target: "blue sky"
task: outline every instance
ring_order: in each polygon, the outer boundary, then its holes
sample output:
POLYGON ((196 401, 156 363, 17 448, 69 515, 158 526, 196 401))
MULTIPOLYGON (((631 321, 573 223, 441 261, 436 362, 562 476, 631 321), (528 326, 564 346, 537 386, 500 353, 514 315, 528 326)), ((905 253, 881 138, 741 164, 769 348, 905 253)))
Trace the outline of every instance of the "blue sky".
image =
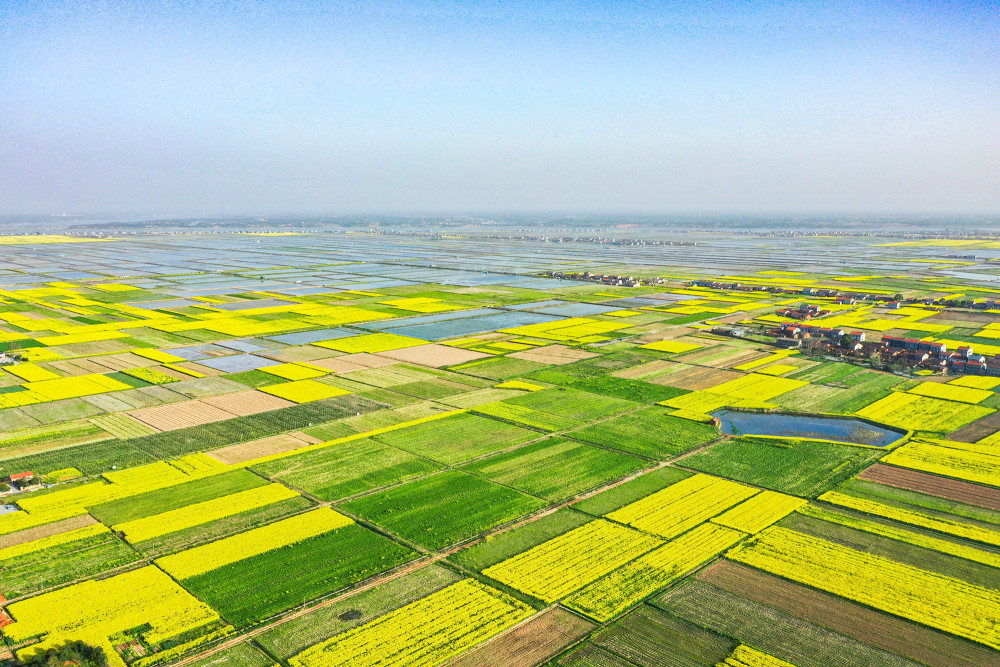
POLYGON ((586 211, 700 213, 735 212, 1000 212, 1000 5, 996 2, 683 2, 635 3, 509 2, 19 2, 0 3, 0 213, 235 214, 377 212, 586 211))

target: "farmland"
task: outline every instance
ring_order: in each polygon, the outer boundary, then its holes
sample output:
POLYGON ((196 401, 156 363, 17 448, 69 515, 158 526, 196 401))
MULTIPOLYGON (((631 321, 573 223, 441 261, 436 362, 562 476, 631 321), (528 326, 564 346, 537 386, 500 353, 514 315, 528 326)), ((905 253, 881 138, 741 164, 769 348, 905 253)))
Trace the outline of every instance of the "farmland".
POLYGON ((730 553, 733 559, 770 572, 974 641, 995 649, 1000 648, 997 619, 1000 614, 1000 593, 897 563, 882 557, 871 555, 780 528, 773 528, 753 542, 730 553), (958 608, 950 603, 956 599, 963 600, 963 606, 958 608))
MULTIPOLYGON (((78 534, 70 541, 55 544, 50 537, 48 545, 36 544, 31 552, 12 553, 16 546, 0 550, 0 573, 3 577, 2 593, 11 599, 135 562, 140 556, 108 531, 87 536, 79 532, 88 530, 81 529, 64 535, 78 534)), ((45 538, 36 542, 44 542, 45 538)))
POLYGON ((813 497, 836 485, 837 481, 845 479, 880 457, 877 452, 851 446, 815 441, 744 437, 736 437, 684 459, 683 466, 719 475, 781 492, 813 497))
POLYGON ((671 416, 661 407, 653 406, 573 431, 571 437, 591 443, 657 459, 666 459, 717 438, 718 432, 709 425, 671 416))
POLYGON ((488 529, 544 506, 544 501, 521 492, 457 471, 449 471, 399 487, 344 503, 344 508, 415 543, 430 548, 441 548, 474 536, 488 529), (448 516, 448 521, 441 521, 441 516, 448 516))
MULTIPOLYGON (((779 346, 771 329, 805 299, 831 311, 813 323, 865 332, 869 341, 896 334, 971 344, 992 360, 997 309, 932 303, 960 293, 976 305, 996 296, 924 263, 908 277, 870 275, 870 269, 913 252, 879 237, 768 237, 748 256, 735 236, 699 235, 697 245, 629 246, 636 267, 616 244, 601 250, 623 264, 594 272, 662 273, 665 281, 633 288, 549 275, 592 260, 592 247, 516 240, 531 252, 508 256, 495 239, 459 235, 461 240, 354 232, 256 237, 232 234, 130 235, 114 242, 76 244, 90 268, 80 269, 58 251, 61 242, 10 245, 10 264, 0 275, 0 349, 22 357, 0 371, 0 477, 0 571, 0 652, 24 658, 74 638, 102 647, 115 667, 396 665, 615 666, 709 665, 946 667, 1000 664, 1000 477, 1000 381, 984 374, 885 366, 870 358, 779 346), (854 416, 906 432, 884 447, 817 439, 724 433, 712 414, 723 408, 789 414, 854 416), (839 265, 839 274, 787 269, 767 244, 839 265), (871 299, 850 305, 814 292, 829 289, 917 299, 895 311, 871 299), (663 252, 682 253, 727 274, 713 288, 696 269, 660 263, 663 252), (857 256, 870 261, 867 272, 840 260, 857 256)), ((919 254, 948 253, 947 247, 920 246, 919 254)))
POLYGON ((395 448, 372 439, 364 439, 307 452, 259 464, 253 468, 263 475, 293 485, 323 500, 331 501, 431 472, 442 465, 400 449, 395 448))
POLYGON ((334 591, 400 564, 412 556, 409 550, 355 524, 248 557, 181 580, 186 588, 218 610, 223 617, 236 626, 244 626, 301 603, 303 599, 309 599, 334 591), (320 562, 328 563, 327 567, 315 567, 320 562), (282 586, 273 586, 275 580, 281 580, 282 586))
POLYGON ((313 647, 290 659, 290 664, 296 667, 321 667, 389 664, 405 659, 410 664, 435 665, 530 616, 532 612, 529 607, 502 593, 471 580, 464 580, 364 625, 313 647))
POLYGON ((450 464, 477 457, 537 437, 537 433, 511 425, 487 421, 482 417, 469 414, 460 414, 446 419, 379 436, 380 440, 394 447, 431 459, 450 464))
POLYGON ((658 539, 607 521, 596 520, 545 542, 533 548, 484 570, 484 574, 544 601, 554 602, 662 544, 658 539))
POLYGON ((626 475, 650 464, 640 459, 568 440, 554 438, 520 448, 508 454, 500 454, 485 461, 464 466, 465 471, 545 499, 558 500, 626 475))

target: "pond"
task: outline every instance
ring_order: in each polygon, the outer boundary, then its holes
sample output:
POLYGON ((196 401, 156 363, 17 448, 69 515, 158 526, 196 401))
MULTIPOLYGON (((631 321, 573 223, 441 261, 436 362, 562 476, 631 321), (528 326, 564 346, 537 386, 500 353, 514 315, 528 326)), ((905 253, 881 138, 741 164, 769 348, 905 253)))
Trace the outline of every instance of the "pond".
POLYGON ((884 447, 898 440, 905 432, 871 424, 857 419, 774 413, 758 413, 722 410, 713 414, 719 421, 722 432, 731 435, 759 435, 826 440, 879 447, 884 447))

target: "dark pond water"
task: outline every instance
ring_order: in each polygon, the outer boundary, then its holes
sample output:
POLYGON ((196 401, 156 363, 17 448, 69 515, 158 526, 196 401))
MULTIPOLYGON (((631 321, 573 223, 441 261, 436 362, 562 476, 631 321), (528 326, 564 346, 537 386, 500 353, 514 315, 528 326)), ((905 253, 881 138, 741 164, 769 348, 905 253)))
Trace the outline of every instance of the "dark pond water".
POLYGON ((760 435, 829 440, 854 444, 884 447, 894 442, 902 436, 903 432, 873 425, 863 421, 854 419, 781 414, 777 413, 757 413, 733 411, 722 411, 712 414, 719 419, 722 432, 731 435, 760 435))

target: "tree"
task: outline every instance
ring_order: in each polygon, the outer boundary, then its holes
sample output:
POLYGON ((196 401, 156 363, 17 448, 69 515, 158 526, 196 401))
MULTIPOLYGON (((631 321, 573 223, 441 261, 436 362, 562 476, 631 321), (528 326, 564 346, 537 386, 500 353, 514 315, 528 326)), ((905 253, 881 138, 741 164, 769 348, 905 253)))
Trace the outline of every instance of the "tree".
POLYGON ((109 662, 103 648, 89 645, 81 641, 68 641, 62 645, 50 648, 46 651, 27 656, 14 665, 29 665, 33 667, 63 667, 67 665, 73 665, 79 667, 109 667, 109 662))
POLYGON ((897 293, 893 296, 894 301, 901 301, 904 299, 904 295, 901 293, 897 293))
POLYGON ((883 360, 881 352, 877 350, 874 350, 869 357, 869 363, 873 369, 881 369, 883 362, 883 360))

